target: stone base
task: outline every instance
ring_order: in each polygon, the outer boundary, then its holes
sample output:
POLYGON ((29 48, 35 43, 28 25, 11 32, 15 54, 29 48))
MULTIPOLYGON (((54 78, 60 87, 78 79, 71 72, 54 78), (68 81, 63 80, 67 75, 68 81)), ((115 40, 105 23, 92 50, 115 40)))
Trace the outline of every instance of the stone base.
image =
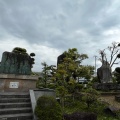
POLYGON ((93 88, 95 88, 97 90, 109 91, 110 90, 120 90, 120 84, 114 83, 94 83, 93 88))
POLYGON ((36 87, 36 81, 38 80, 38 76, 27 75, 23 75, 9 74, 0 74, 0 91, 3 92, 27 92, 31 89, 35 89, 36 87))

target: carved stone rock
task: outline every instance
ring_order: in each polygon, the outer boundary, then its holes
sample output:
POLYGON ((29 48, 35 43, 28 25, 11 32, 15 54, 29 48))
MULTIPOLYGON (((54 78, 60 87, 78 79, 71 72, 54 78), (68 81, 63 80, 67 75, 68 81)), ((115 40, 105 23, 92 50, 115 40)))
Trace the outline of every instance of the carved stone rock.
POLYGON ((21 54, 10 52, 4 52, 2 56, 2 58, 0 68, 0 73, 11 74, 16 74, 27 75, 31 74, 31 64, 32 66, 31 61, 31 57, 27 54, 21 54))
POLYGON ((111 69, 108 62, 104 61, 101 67, 97 69, 97 76, 99 80, 100 83, 110 83, 112 79, 111 73, 111 69))

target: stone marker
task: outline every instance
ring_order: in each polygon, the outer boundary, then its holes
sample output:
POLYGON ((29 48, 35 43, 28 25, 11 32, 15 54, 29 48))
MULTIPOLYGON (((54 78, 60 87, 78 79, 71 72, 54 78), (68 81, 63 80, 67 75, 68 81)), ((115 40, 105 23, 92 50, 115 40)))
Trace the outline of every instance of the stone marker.
POLYGON ((11 74, 18 74, 25 75, 29 75, 31 74, 31 70, 32 60, 30 56, 26 54, 21 54, 10 52, 4 52, 2 56, 2 58, 0 68, 0 73, 11 74))
POLYGON ((100 83, 110 83, 112 79, 111 70, 109 63, 107 61, 103 61, 102 64, 102 66, 101 67, 97 69, 97 76, 99 80, 100 83))
POLYGON ((36 87, 36 81, 38 80, 38 76, 32 75, 31 76, 32 71, 31 73, 32 64, 34 64, 34 58, 31 58, 36 55, 33 53, 32 52, 29 56, 28 54, 26 50, 27 49, 17 47, 15 48, 14 48, 12 52, 4 52, 2 56, 2 59, 0 65, 0 91, 5 92, 5 91, 8 92, 18 92, 29 91, 31 89, 35 89, 36 87))

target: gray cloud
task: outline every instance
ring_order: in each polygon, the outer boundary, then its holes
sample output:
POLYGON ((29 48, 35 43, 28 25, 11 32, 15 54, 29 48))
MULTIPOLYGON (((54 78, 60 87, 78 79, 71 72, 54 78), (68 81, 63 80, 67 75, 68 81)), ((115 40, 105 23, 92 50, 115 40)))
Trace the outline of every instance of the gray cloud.
MULTIPOLYGON (((120 35, 115 36, 113 33, 110 38, 110 36, 106 35, 106 32, 110 30, 112 31, 117 29, 118 30, 120 26, 119 22, 120 20, 119 11, 120 13, 120 4, 119 0, 89 0, 91 1, 85 0, 48 0, 11 0, 0 0, 0 41, 13 40, 18 41, 19 44, 22 41, 26 41, 25 46, 23 45, 25 47, 29 46, 28 49, 32 49, 33 45, 38 45, 41 47, 37 47, 37 54, 43 56, 40 62, 38 62, 38 56, 37 58, 35 66, 35 69, 38 70, 38 65, 43 60, 47 60, 49 56, 52 60, 48 62, 53 64, 58 54, 61 53, 69 48, 75 47, 78 48, 79 52, 83 53, 87 53, 90 57, 89 61, 93 64, 93 57, 97 52, 98 49, 102 49, 111 44, 114 38, 120 39, 120 35), (45 46, 49 54, 49 48, 53 52, 58 50, 60 52, 56 52, 56 56, 54 56, 54 61, 51 56, 47 54, 43 55, 44 52, 39 48, 43 49, 43 46, 45 46)), ((14 41, 14 45, 18 46, 14 41)))

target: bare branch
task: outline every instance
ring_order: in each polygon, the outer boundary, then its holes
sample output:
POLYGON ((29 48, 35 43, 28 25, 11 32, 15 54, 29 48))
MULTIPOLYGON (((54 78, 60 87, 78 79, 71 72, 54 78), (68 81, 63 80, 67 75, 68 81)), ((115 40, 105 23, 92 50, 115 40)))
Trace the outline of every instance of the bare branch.
POLYGON ((101 60, 102 64, 103 63, 105 55, 105 49, 103 50, 99 50, 99 54, 100 54, 102 59, 101 60))
POLYGON ((116 57, 112 63, 111 64, 110 66, 111 68, 117 59, 117 55, 116 57))
POLYGON ((98 59, 103 63, 104 59, 107 63, 108 61, 111 68, 113 65, 114 64, 118 64, 118 62, 116 62, 117 58, 118 58, 117 55, 120 49, 118 48, 120 45, 120 43, 114 42, 113 42, 111 46, 107 46, 109 47, 102 50, 99 50, 99 54, 101 55, 100 58, 102 59, 98 59), (107 54, 106 56, 105 51, 107 48, 110 52, 110 60, 107 59, 107 54))
POLYGON ((115 63, 113 64, 119 64, 119 62, 115 63))
POLYGON ((111 53, 110 64, 111 65, 113 58, 116 53, 116 51, 114 55, 114 52, 117 46, 115 41, 114 43, 113 41, 111 49, 111 53))
POLYGON ((113 55, 113 56, 117 54, 119 50, 117 50, 113 55))

